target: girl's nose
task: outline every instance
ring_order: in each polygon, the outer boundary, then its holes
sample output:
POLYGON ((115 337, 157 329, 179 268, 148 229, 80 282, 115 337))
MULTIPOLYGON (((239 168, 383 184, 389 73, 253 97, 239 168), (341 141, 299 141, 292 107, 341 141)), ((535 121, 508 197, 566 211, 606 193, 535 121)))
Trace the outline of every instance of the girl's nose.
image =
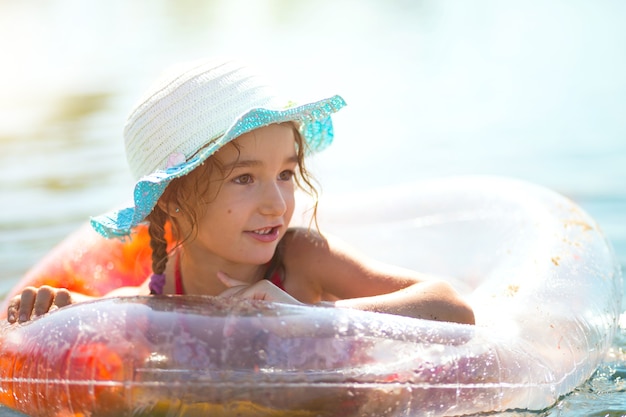
POLYGON ((287 196, 284 194, 286 190, 282 190, 279 184, 271 183, 264 187, 263 188, 262 197, 260 205, 260 210, 262 214, 269 215, 281 215, 285 213, 287 209, 287 196))

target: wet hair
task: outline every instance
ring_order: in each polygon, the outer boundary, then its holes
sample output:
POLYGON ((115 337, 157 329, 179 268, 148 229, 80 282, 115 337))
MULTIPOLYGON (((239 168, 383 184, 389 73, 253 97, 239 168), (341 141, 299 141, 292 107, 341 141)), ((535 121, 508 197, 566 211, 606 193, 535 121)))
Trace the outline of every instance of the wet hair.
MULTIPOLYGON (((171 224, 174 248, 194 238, 198 232, 198 221, 206 204, 211 202, 211 196, 216 197, 219 191, 212 188, 222 181, 211 184, 208 180, 216 170, 220 179, 226 178, 229 174, 217 158, 209 157, 203 164, 185 176, 173 180, 167 187, 153 210, 147 217, 149 224, 150 245, 152 250, 152 272, 156 275, 163 275, 166 268, 168 257, 168 242, 166 238, 166 226, 171 224), (178 217, 173 217, 162 207, 178 209, 178 217), (181 222, 190 225, 190 229, 186 236, 182 235, 181 222)), ((296 185, 314 199, 311 214, 311 224, 317 225, 317 215, 318 193, 315 180, 305 167, 305 155, 307 151, 307 145, 293 122, 287 122, 293 129, 296 143, 297 161, 297 168, 295 178, 296 185)), ((236 143, 232 142, 228 144, 237 147, 236 143)))

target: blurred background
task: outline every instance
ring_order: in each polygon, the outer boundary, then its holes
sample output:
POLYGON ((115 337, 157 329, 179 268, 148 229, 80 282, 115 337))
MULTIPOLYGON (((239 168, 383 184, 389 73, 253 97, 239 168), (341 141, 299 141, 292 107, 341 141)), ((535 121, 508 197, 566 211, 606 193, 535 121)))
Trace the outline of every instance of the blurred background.
MULTIPOLYGON (((125 201, 132 195, 132 184, 125 160, 122 136, 124 121, 133 104, 163 69, 178 61, 217 55, 243 56, 269 71, 269 75, 296 101, 341 93, 349 105, 336 116, 336 143, 313 160, 312 168, 326 195, 448 175, 481 174, 512 176, 547 186, 575 200, 598 221, 612 243, 622 265, 626 264, 626 4, 620 0, 489 1, 415 0, 301 0, 109 0, 105 2, 85 2, 77 0, 0 0, 0 257, 0 294, 4 294, 33 263, 87 219, 125 201)), ((542 416, 625 416, 626 338, 622 330, 605 365, 591 381, 542 416)))

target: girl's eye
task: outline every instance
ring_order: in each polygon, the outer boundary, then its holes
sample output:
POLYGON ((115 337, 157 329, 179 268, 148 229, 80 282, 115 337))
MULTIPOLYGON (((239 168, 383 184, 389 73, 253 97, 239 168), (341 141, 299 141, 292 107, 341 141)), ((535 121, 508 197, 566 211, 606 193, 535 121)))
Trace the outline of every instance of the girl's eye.
POLYGON ((279 179, 282 181, 290 181, 293 177, 295 175, 293 171, 289 170, 284 170, 286 171, 282 171, 279 175, 279 179))
POLYGON ((253 179, 251 175, 249 174, 244 174, 234 178, 234 180, 233 181, 238 184, 249 184, 253 182, 253 179))

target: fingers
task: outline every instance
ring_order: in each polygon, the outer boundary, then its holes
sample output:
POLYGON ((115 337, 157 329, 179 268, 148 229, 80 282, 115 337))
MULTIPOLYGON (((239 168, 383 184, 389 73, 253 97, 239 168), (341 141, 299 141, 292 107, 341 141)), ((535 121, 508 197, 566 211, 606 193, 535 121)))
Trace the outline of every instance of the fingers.
POLYGON ((12 299, 7 310, 7 319, 10 324, 16 322, 23 323, 29 320, 34 316, 36 317, 44 314, 51 310, 71 304, 72 300, 70 292, 65 289, 57 289, 47 286, 43 286, 39 288, 26 287, 21 294, 12 299))
POLYGON ((299 301, 269 281, 264 279, 258 281, 253 284, 249 284, 235 279, 222 272, 218 272, 217 276, 224 285, 229 287, 218 296, 222 298, 228 298, 233 297, 284 303, 295 304, 301 304, 299 301))
POLYGON ((70 292, 66 289, 62 288, 62 289, 57 290, 56 294, 54 298, 54 305, 59 308, 62 307, 66 306, 72 303, 72 297, 70 292))
POLYGON ((21 295, 17 296, 13 297, 7 309, 7 318, 8 322, 12 324, 18 321, 19 309, 21 301, 21 295))
POLYGON ((249 285, 244 282, 235 279, 227 275, 226 273, 219 271, 217 274, 218 279, 227 287, 230 288, 237 286, 245 286, 249 285))
POLYGON ((36 297, 37 291, 34 287, 26 287, 22 292, 21 297, 19 303, 18 318, 18 322, 22 323, 30 319, 36 297))
POLYGON ((251 285, 235 279, 220 271, 217 274, 218 279, 228 288, 217 296, 223 298, 228 298, 235 297, 240 298, 261 299, 265 299, 265 291, 259 291, 260 287, 265 283, 251 285))
POLYGON ((49 311, 53 303, 55 296, 55 291, 53 288, 46 286, 42 286, 36 293, 33 305, 32 312, 35 316, 39 316, 49 311))
POLYGON ((225 298, 229 298, 233 297, 238 298, 243 298, 259 300, 264 300, 273 301, 268 298, 268 290, 266 284, 274 285, 265 280, 262 280, 253 284, 249 284, 232 278, 222 272, 218 272, 217 276, 220 280, 228 288, 217 297, 225 298))

